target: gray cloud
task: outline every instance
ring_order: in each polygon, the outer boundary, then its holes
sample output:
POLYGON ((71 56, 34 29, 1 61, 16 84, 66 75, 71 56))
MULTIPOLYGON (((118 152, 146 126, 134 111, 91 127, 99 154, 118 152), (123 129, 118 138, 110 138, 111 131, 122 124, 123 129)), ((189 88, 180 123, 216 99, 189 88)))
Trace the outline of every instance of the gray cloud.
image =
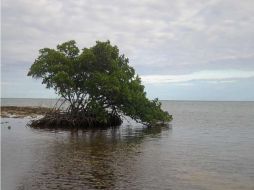
POLYGON ((136 68, 138 73, 142 75, 177 74, 181 75, 206 70, 222 70, 239 69, 245 71, 254 69, 254 19, 253 15, 254 9, 254 1, 250 0, 241 1, 237 0, 189 0, 179 1, 157 0, 130 0, 126 1, 78 0, 73 1, 67 0, 2 0, 2 70, 7 71, 3 78, 6 83, 14 68, 24 78, 29 67, 37 56, 39 48, 48 47, 54 47, 59 43, 72 39, 76 40, 81 48, 93 45, 96 40, 110 40, 114 44, 118 45, 122 53, 126 54, 130 59, 130 64, 136 68))
POLYGON ((145 83, 155 84, 172 83, 185 83, 191 81, 198 81, 219 82, 226 82, 230 81, 230 82, 234 81, 238 79, 254 79, 254 71, 244 71, 232 70, 228 70, 227 73, 221 71, 217 71, 209 70, 208 71, 204 71, 198 72, 182 75, 145 75, 141 76, 142 81, 145 83))

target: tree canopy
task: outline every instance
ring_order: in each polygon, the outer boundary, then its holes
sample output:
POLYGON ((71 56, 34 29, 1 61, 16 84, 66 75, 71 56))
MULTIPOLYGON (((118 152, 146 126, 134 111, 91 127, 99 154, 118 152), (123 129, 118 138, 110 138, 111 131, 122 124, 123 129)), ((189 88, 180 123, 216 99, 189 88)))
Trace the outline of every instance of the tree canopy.
POLYGON ((124 116, 128 116, 140 123, 147 125, 153 125, 159 122, 169 122, 173 117, 161 109, 161 103, 156 99, 151 101, 147 98, 140 78, 135 72, 134 68, 129 65, 129 60, 124 55, 119 53, 118 47, 111 45, 109 41, 103 42, 97 41, 93 47, 81 49, 77 48, 76 41, 72 40, 58 45, 56 49, 44 48, 39 51, 39 55, 32 65, 27 75, 42 79, 42 83, 46 85, 46 88, 53 88, 58 95, 69 103, 67 113, 74 116, 81 113, 92 115, 101 121, 105 121, 112 115, 120 117, 124 116))

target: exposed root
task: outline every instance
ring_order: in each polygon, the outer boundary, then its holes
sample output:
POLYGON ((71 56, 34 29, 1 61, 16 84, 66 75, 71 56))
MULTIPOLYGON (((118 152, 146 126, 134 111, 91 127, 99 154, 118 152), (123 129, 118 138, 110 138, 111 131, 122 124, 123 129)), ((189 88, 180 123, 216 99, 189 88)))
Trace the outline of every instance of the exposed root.
POLYGON ((36 128, 73 128, 75 127, 84 128, 103 127, 118 126, 122 124, 122 121, 120 117, 116 115, 110 115, 106 121, 101 121, 95 116, 80 114, 78 115, 72 115, 65 112, 58 112, 52 113, 52 112, 47 114, 42 118, 36 120, 32 120, 28 125, 31 127, 36 128))

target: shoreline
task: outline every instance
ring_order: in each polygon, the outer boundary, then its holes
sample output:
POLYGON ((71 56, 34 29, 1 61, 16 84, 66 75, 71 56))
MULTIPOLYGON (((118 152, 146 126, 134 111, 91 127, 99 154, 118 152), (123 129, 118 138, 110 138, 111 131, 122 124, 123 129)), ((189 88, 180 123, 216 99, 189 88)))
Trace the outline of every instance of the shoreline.
POLYGON ((58 128, 60 124, 60 126, 66 128, 79 127, 84 128, 81 126, 87 126, 90 128, 92 128, 100 126, 99 128, 104 128, 108 126, 119 126, 122 124, 122 120, 118 117, 113 117, 115 116, 110 117, 109 120, 105 121, 100 121, 95 117, 88 116, 80 117, 74 117, 70 116, 48 107, 32 106, 1 106, 1 109, 0 118, 17 118, 22 119, 26 118, 28 119, 32 119, 29 125, 32 127, 37 128, 58 128))
POLYGON ((39 116, 43 116, 47 113, 52 110, 52 108, 42 107, 37 107, 39 106, 34 107, 30 106, 1 106, 1 110, 0 117, 3 118, 23 118, 28 117, 35 118, 39 116))

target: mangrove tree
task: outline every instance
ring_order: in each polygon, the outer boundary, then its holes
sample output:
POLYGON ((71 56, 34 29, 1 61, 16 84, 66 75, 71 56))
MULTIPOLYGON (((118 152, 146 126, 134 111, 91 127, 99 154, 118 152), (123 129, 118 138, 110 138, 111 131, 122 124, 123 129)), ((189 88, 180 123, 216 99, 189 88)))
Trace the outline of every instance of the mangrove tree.
POLYGON ((54 89, 61 99, 67 102, 68 107, 64 110, 58 109, 48 114, 43 118, 33 121, 31 125, 54 125, 77 126, 102 126, 117 125, 121 124, 123 117, 127 116, 140 123, 147 125, 153 125, 159 122, 169 122, 173 117, 161 109, 161 104, 158 99, 150 100, 147 98, 140 78, 135 72, 134 68, 130 66, 128 58, 124 55, 119 53, 118 47, 112 45, 109 41, 103 42, 97 41, 93 47, 87 48, 80 50, 77 46, 75 41, 71 40, 57 46, 56 49, 46 48, 39 50, 39 55, 32 65, 28 73, 30 77, 42 79, 42 84, 46 84, 46 88, 54 89))

